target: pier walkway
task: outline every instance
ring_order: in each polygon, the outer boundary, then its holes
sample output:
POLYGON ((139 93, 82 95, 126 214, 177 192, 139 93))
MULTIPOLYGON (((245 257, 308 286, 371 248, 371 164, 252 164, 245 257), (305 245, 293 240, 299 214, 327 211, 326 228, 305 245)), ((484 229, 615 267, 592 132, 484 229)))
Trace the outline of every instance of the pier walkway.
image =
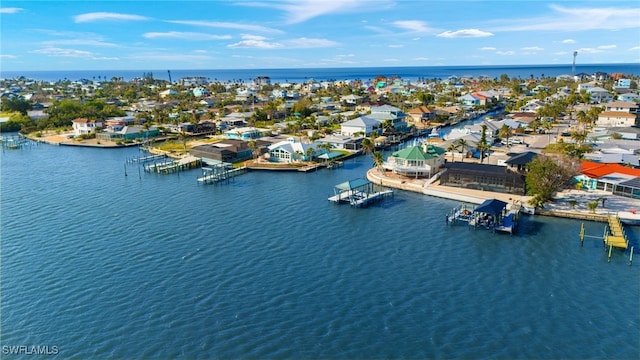
POLYGON ((610 234, 605 235, 604 240, 605 245, 614 247, 618 248, 627 249, 628 245, 628 241, 621 222, 619 217, 615 216, 608 216, 608 222, 609 230, 610 234))

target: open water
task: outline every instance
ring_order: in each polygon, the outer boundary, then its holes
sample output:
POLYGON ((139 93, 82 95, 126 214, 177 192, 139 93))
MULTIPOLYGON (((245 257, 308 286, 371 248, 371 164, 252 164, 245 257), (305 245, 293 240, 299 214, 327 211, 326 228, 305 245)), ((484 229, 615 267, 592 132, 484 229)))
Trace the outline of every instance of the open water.
MULTIPOLYGON (((198 169, 171 175, 148 174, 129 164, 125 177, 124 160, 138 154, 138 149, 101 149, 40 145, 20 150, 5 150, 1 155, 1 318, 2 358, 35 358, 39 356, 10 354, 11 346, 48 346, 56 349, 58 358, 95 359, 306 359, 439 358, 458 359, 638 359, 640 355, 640 263, 628 266, 628 252, 615 251, 609 264, 600 240, 588 239, 581 248, 578 236, 580 221, 530 216, 523 217, 520 232, 512 236, 445 224, 445 213, 458 203, 399 190, 389 200, 361 210, 327 202, 335 184, 363 176, 373 161, 368 156, 346 161, 344 168, 306 173, 249 172, 224 185, 197 185, 198 169)), ((586 222, 587 234, 602 234, 604 224, 586 222)), ((637 228, 627 229, 636 245, 640 234, 637 228)))

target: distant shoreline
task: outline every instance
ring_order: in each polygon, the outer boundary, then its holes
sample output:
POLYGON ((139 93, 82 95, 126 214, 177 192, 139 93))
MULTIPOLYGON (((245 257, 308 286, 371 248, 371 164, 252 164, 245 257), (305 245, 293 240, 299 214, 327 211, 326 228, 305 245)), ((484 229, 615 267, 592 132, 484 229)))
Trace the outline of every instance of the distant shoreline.
MULTIPOLYGON (((430 79, 445 78, 453 75, 458 76, 481 76, 498 77, 502 74, 506 74, 511 77, 529 78, 532 74, 534 77, 563 75, 572 73, 572 64, 566 64, 518 65, 477 65, 431 66, 365 67, 307 68, 238 69, 122 69, 68 70, 4 70, 0 71, 0 79, 11 79, 23 76, 30 79, 44 81, 58 81, 66 79, 73 81, 84 79, 104 78, 108 80, 114 77, 123 78, 126 82, 138 77, 142 77, 143 73, 152 73, 155 79, 164 80, 169 80, 169 71, 173 81, 186 77, 203 76, 215 82, 239 81, 250 82, 258 76, 269 76, 272 82, 301 82, 312 79, 319 80, 351 80, 360 79, 365 80, 374 78, 379 75, 394 76, 410 80, 420 78, 430 79)), ((592 73, 600 71, 611 73, 624 73, 629 75, 640 76, 640 63, 620 63, 616 64, 576 64, 575 73, 592 73)))

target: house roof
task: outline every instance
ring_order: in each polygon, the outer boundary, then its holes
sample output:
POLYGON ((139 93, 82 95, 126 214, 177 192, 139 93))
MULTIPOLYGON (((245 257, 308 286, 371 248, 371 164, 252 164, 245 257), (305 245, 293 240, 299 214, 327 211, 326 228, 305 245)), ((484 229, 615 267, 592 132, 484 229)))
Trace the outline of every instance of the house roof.
POLYGON ((507 203, 503 201, 495 199, 489 199, 484 201, 484 202, 474 209, 474 212, 480 212, 489 214, 494 215, 500 214, 503 210, 506 207, 507 203))
POLYGON ((391 156, 407 160, 426 160, 439 157, 447 151, 439 147, 434 146, 431 144, 427 144, 426 151, 420 146, 414 146, 408 147, 404 149, 393 153, 391 156))
POLYGON ((361 188, 371 183, 367 180, 362 178, 357 178, 359 179, 350 180, 339 184, 335 186, 337 190, 338 189, 344 191, 351 190, 359 188, 361 188))
POLYGON ((534 152, 528 151, 523 153, 515 155, 506 160, 505 163, 511 165, 525 165, 532 161, 538 154, 534 152))
POLYGON ((446 168, 453 170, 460 170, 468 172, 484 173, 491 174, 504 174, 508 169, 504 166, 494 165, 473 163, 467 162, 447 162, 445 165, 446 168))
POLYGON ((342 124, 344 126, 364 127, 371 126, 378 126, 380 122, 376 120, 366 116, 363 116, 347 121, 342 124))
POLYGON ((609 174, 616 173, 624 174, 633 176, 640 177, 640 169, 636 169, 624 166, 620 164, 611 164, 601 163, 589 161, 583 161, 581 164, 581 173, 591 178, 598 178, 609 174))

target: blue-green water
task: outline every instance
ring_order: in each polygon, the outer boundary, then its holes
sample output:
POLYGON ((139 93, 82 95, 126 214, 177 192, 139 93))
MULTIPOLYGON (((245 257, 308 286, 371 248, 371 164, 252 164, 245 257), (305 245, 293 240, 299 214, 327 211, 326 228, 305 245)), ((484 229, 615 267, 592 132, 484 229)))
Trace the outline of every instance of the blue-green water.
MULTIPOLYGON (((599 240, 590 239, 580 248, 578 221, 539 217, 524 217, 519 234, 512 236, 445 225, 444 215, 456 202, 400 191, 390 200, 362 210, 328 203, 334 184, 364 176, 372 158, 350 159, 343 168, 306 174, 251 172, 222 185, 197 185, 198 170, 171 175, 147 174, 130 165, 124 176, 124 160, 138 153, 137 149, 98 149, 40 145, 1 154, 2 283, 1 314, 2 358, 21 357, 8 354, 10 346, 56 346, 59 358, 163 358, 369 359, 373 358, 632 359, 640 358, 640 263, 628 266, 628 252, 614 252, 610 264, 599 240)), ((587 234, 602 234, 603 224, 586 222, 587 234)), ((637 228, 628 228, 636 245, 640 234, 637 228)))

